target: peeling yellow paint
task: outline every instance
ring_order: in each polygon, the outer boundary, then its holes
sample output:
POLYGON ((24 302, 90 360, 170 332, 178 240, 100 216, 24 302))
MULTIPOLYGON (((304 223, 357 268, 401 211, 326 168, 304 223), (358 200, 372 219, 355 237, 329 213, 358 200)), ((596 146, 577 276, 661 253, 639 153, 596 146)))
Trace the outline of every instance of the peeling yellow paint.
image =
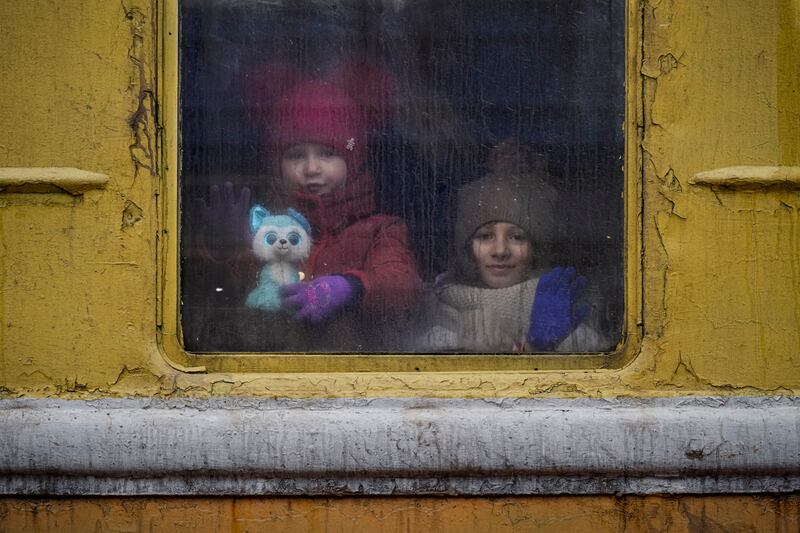
POLYGON ((319 397, 400 396, 495 397, 714 394, 796 394, 800 388, 800 271, 799 192, 781 187, 754 191, 714 189, 691 184, 690 179, 703 171, 740 165, 797 166, 799 96, 795 44, 798 22, 797 1, 684 3, 668 0, 644 2, 641 10, 643 29, 640 54, 641 94, 631 93, 632 110, 641 104, 641 179, 628 192, 638 204, 636 186, 642 186, 642 209, 629 215, 641 221, 641 235, 631 235, 631 243, 642 242, 642 278, 634 278, 642 293, 643 340, 633 361, 618 369, 442 372, 432 356, 418 372, 204 372, 200 366, 191 373, 165 360, 160 343, 160 252, 172 236, 159 233, 164 218, 156 197, 161 192, 155 84, 159 70, 155 2, 143 0, 88 5, 77 0, 15 4, 4 10, 4 98, 0 106, 0 165, 12 167, 70 167, 90 169, 109 177, 106 190, 85 190, 81 200, 0 192, 0 232, 3 250, 0 260, 0 395, 76 398, 142 395, 229 395, 319 397))

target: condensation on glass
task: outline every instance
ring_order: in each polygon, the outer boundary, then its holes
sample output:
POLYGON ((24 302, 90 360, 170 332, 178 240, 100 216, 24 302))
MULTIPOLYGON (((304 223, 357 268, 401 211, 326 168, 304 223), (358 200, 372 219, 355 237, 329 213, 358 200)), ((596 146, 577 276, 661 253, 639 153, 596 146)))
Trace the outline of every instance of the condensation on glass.
POLYGON ((591 339, 565 346, 558 341, 538 350, 607 351, 620 341, 623 311, 623 126, 625 102, 625 0, 328 0, 181 0, 180 5, 180 115, 181 325, 185 349, 196 352, 496 352, 537 351, 528 340, 537 280, 557 266, 572 267, 588 281, 582 294, 573 294, 573 307, 591 308, 578 327, 591 332, 591 339), (271 221, 276 225, 255 239, 264 249, 288 238, 290 224, 310 242, 310 257, 297 266, 301 304, 313 305, 312 321, 297 319, 279 292, 261 291, 261 307, 246 303, 260 283, 287 283, 294 278, 261 273, 270 260, 253 252, 254 230, 271 221), (325 166, 333 160, 345 165, 344 185, 328 189, 306 176, 292 180, 286 163, 325 166), (488 222, 491 232, 522 226, 524 235, 491 235, 507 249, 487 252, 474 246, 476 225, 488 222), (504 277, 519 257, 529 268, 509 287, 493 287, 486 276, 504 277), (292 206, 311 223, 308 236, 298 229, 302 223, 287 217, 292 206), (270 215, 252 214, 255 205, 262 205, 270 215), (508 252, 521 241, 527 242, 527 250, 508 252), (476 254, 487 257, 484 277, 476 254), (312 282, 332 279, 332 284, 317 288, 312 282))

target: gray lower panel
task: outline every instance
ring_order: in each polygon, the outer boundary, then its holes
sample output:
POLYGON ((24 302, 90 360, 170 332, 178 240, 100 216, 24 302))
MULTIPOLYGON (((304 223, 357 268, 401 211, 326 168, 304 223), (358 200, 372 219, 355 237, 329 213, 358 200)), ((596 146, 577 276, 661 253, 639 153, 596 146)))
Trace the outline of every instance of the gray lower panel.
POLYGON ((141 496, 182 495, 246 496, 255 495, 286 496, 302 496, 321 495, 332 496, 365 495, 395 496, 458 495, 485 496, 520 495, 588 495, 659 494, 763 493, 797 492, 800 488, 800 477, 752 476, 722 476, 659 478, 538 476, 530 478, 474 478, 454 477, 432 478, 379 478, 325 479, 237 478, 186 475, 162 478, 119 479, 82 476, 11 476, 0 480, 1 494, 32 495, 72 495, 85 496, 136 495, 141 496))
POLYGON ((104 495, 210 495, 467 494, 471 495, 768 492, 800 491, 800 398, 723 398, 693 397, 664 399, 486 400, 395 399, 287 400, 222 399, 200 400, 131 399, 87 401, 43 400, 0 400, 0 494, 104 495))

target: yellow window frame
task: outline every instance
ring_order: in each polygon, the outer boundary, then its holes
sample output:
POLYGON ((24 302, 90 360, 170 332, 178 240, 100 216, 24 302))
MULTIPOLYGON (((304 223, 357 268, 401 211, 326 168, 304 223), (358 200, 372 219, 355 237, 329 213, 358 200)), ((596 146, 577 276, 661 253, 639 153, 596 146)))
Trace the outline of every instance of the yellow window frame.
POLYGON ((187 372, 261 372, 265 373, 344 372, 516 372, 621 368, 633 360, 640 351, 642 334, 642 191, 643 173, 641 149, 643 87, 640 69, 642 58, 642 0, 627 0, 625 38, 626 78, 624 178, 624 314, 621 339, 614 352, 583 354, 519 354, 497 355, 480 354, 290 353, 199 353, 187 351, 182 343, 180 310, 179 227, 180 126, 179 73, 179 0, 159 1, 159 32, 158 99, 160 106, 158 143, 160 152, 162 177, 158 199, 159 224, 158 253, 158 305, 159 346, 166 361, 175 368, 187 372))

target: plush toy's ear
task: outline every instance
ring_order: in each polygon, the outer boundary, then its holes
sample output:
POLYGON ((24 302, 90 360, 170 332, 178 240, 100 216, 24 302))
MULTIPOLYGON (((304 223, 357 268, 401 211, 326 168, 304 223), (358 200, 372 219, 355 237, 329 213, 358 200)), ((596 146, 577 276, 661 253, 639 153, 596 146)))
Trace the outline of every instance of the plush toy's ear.
POLYGON ((250 209, 250 228, 252 233, 255 234, 262 223, 264 219, 270 215, 269 211, 260 205, 256 205, 250 209))
POLYGON ((306 233, 311 234, 311 228, 309 223, 305 217, 299 212, 292 208, 287 208, 288 215, 296 221, 305 229, 306 233))

